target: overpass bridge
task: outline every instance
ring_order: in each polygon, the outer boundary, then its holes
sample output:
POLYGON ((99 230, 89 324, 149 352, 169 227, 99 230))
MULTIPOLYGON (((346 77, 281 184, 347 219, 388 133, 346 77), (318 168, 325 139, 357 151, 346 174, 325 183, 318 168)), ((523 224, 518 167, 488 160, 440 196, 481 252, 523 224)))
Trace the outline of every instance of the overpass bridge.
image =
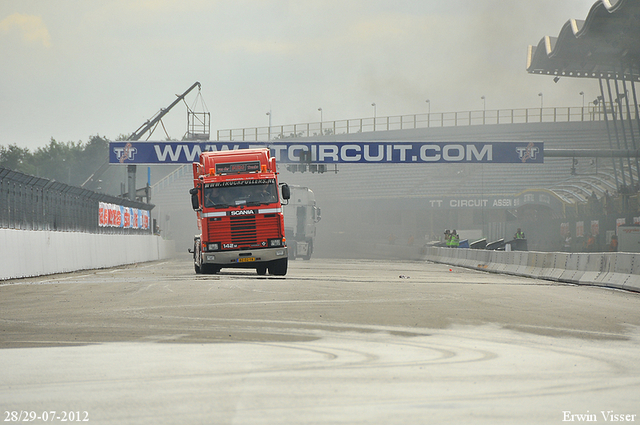
MULTIPOLYGON (((484 236, 497 239, 513 234, 517 227, 529 227, 534 249, 551 250, 555 248, 548 240, 558 233, 559 224, 534 230, 531 216, 536 217, 536 221, 560 220, 575 216, 584 209, 593 193, 601 200, 608 193, 613 195, 622 183, 621 175, 614 172, 610 158, 592 158, 550 157, 540 164, 338 164, 335 172, 313 173, 308 166, 294 167, 279 164, 282 181, 312 188, 324 217, 319 227, 326 230, 318 235, 317 253, 323 256, 321 246, 326 246, 324 255, 335 254, 343 247, 345 253, 365 255, 370 245, 392 240, 405 245, 413 235, 414 244, 421 244, 427 238, 438 237, 446 228, 466 231, 469 238, 484 236)), ((330 143, 334 141, 408 141, 434 142, 463 141, 544 141, 545 149, 603 149, 608 147, 608 134, 604 120, 567 121, 466 125, 416 128, 322 136, 286 138, 286 143, 330 143)), ((180 168, 152 188, 154 201, 160 213, 161 227, 169 229, 174 237, 193 234, 187 192, 192 183, 189 166, 180 168)), ((186 239, 178 243, 187 246, 190 241, 186 239)), ((637 174, 635 166, 630 173, 637 174)))

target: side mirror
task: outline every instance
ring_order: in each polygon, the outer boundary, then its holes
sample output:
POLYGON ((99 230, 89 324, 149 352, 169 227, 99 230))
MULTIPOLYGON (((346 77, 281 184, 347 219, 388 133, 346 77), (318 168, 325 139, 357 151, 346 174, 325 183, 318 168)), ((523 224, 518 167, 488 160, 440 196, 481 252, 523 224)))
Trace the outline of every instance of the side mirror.
POLYGON ((192 208, 195 210, 198 210, 199 208, 198 192, 198 188, 196 187, 193 188, 189 190, 189 192, 191 195, 192 208))
POLYGON ((289 200, 290 198, 290 189, 288 185, 287 184, 283 184, 281 189, 282 193, 282 198, 285 200, 289 200))

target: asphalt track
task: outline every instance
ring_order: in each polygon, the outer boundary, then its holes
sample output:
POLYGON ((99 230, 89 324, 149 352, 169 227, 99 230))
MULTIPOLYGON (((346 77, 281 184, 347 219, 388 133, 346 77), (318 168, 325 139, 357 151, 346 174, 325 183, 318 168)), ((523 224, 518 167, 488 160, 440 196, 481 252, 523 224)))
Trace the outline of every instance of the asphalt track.
POLYGON ((551 424, 617 417, 640 423, 640 294, 485 273, 431 263, 317 259, 291 262, 286 278, 256 276, 255 272, 226 270, 217 275, 196 276, 187 256, 169 261, 0 283, 0 419, 11 423, 19 412, 33 412, 34 423, 55 422, 78 418, 101 424, 440 424, 551 424))

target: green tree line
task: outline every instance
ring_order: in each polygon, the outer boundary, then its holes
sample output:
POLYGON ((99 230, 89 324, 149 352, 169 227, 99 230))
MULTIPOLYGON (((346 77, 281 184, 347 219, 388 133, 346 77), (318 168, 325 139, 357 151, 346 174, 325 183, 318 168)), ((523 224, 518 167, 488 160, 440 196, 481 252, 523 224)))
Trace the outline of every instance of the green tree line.
POLYGON ((98 135, 90 137, 87 142, 59 142, 52 138, 48 144, 33 151, 14 144, 6 146, 0 145, 0 166, 27 174, 54 180, 75 186, 79 186, 101 166, 108 158, 108 140, 98 135))
MULTIPOLYGON (((63 143, 51 138, 48 144, 33 151, 15 144, 11 144, 7 146, 0 145, 0 167, 6 168, 22 173, 56 181, 73 186, 79 187, 109 160, 109 139, 96 135, 90 137, 86 143, 81 141, 63 143)), ((112 164, 101 170, 92 183, 88 184, 85 188, 112 195, 119 196, 129 189, 125 186, 128 184, 127 167, 119 164, 112 164)), ((146 167, 152 169, 153 181, 158 181, 176 168, 161 165, 146 167)), ((145 168, 141 168, 137 174, 136 188, 145 187, 147 174, 145 168)), ((128 136, 122 134, 115 140, 127 140, 128 136)))

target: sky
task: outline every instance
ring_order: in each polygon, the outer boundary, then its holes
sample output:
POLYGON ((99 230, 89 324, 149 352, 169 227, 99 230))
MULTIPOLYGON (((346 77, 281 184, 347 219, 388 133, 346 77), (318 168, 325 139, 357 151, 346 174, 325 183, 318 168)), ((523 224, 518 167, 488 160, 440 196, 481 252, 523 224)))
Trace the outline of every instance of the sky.
MULTIPOLYGON (((211 112, 211 133, 217 130, 268 126, 270 110, 272 126, 320 121, 320 111, 324 121, 373 117, 373 102, 378 117, 439 112, 540 107, 540 92, 545 107, 582 106, 582 90, 588 103, 598 95, 597 80, 563 78, 556 84, 551 77, 526 73, 526 49, 547 35, 557 36, 563 24, 572 18, 584 20, 595 0, 129 0, 0 0, 0 145, 14 144, 34 150, 49 143, 51 137, 59 142, 85 142, 95 134, 112 140, 134 131, 197 81, 201 83, 200 97, 195 89, 185 99, 194 110, 211 112)), ((187 130, 186 106, 180 103, 162 120, 171 139, 181 139, 187 130)), ((156 130, 151 140, 165 140, 165 132, 156 130)))

